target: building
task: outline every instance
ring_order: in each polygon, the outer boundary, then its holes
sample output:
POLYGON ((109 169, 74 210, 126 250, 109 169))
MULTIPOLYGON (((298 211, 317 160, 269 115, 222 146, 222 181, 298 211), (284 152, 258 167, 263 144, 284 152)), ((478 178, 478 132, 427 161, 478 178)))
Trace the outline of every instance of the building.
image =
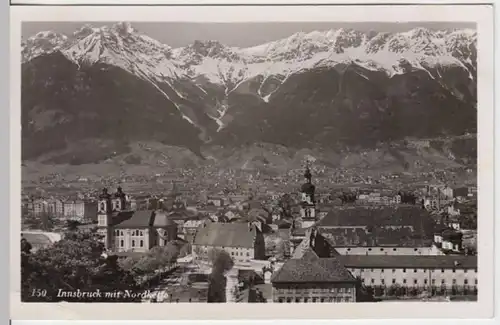
POLYGON ((320 258, 311 247, 299 258, 292 258, 285 262, 281 268, 274 273, 271 280, 273 301, 280 303, 310 303, 333 302, 356 302, 356 279, 342 265, 336 257, 320 258))
POLYGON ((249 262, 254 259, 265 259, 265 246, 263 234, 257 227, 249 223, 217 223, 205 223, 201 225, 196 234, 192 245, 193 249, 193 256, 195 259, 208 260, 210 250, 215 249, 225 250, 233 259, 236 263, 241 262, 249 262))
POLYGON ((111 196, 105 188, 99 197, 98 214, 98 231, 103 237, 104 244, 107 250, 119 252, 145 252, 155 246, 165 246, 167 242, 177 238, 177 225, 167 218, 166 214, 161 214, 153 210, 145 210, 135 211, 127 208, 126 196, 119 187, 118 192, 111 196))
POLYGON ((343 255, 338 257, 342 264, 350 271, 353 276, 360 278, 364 286, 379 287, 386 289, 392 286, 397 286, 402 288, 407 291, 409 289, 416 289, 425 290, 430 293, 437 294, 442 294, 454 291, 459 292, 477 292, 477 256, 453 256, 449 255, 435 256, 381 255, 343 255))
POLYGON ((97 204, 96 202, 80 200, 70 200, 64 202, 63 210, 64 212, 64 218, 81 222, 87 222, 94 221, 96 216, 97 208, 97 204))

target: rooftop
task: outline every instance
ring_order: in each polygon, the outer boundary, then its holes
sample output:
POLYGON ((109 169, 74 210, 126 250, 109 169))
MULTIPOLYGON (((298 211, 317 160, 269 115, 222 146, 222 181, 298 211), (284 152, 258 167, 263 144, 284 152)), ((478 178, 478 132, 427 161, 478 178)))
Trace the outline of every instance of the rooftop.
POLYGON ((117 228, 127 228, 131 229, 136 228, 142 228, 154 226, 153 225, 155 217, 155 214, 153 210, 140 210, 138 211, 133 211, 130 217, 121 222, 116 225, 117 228))
POLYGON ((222 247, 237 247, 254 248, 254 239, 258 230, 253 226, 246 223, 217 223, 209 223, 200 228, 194 239, 193 245, 213 246, 222 247))
POLYGON ((319 258, 310 247, 300 259, 291 259, 285 262, 283 266, 272 276, 272 283, 314 283, 337 282, 356 282, 355 278, 342 265, 337 258, 319 258))

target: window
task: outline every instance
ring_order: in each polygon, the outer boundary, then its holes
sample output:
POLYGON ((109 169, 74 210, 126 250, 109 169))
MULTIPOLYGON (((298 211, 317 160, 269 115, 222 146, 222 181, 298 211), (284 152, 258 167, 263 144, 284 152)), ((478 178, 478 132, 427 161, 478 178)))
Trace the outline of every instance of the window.
POLYGON ((374 272, 374 269, 371 269, 371 272, 374 272))
POLYGON ((418 272, 417 271, 417 269, 414 269, 414 273, 418 272))
POLYGON ((249 251, 248 253, 247 251, 246 256, 249 257, 250 255, 249 251))
POLYGON ((315 298, 314 296, 312 299, 312 302, 316 302, 317 300, 316 296, 315 298))
POLYGON ((123 231, 120 231, 120 236, 123 236, 124 235, 123 231))
POLYGON ((295 301, 296 303, 300 303, 301 299, 299 298, 295 298, 295 301))
POLYGON ((475 285, 479 284, 478 283, 478 280, 476 278, 475 280, 475 285))
POLYGON ((414 284, 416 285, 418 281, 416 280, 418 279, 414 279, 414 284))
POLYGON ((231 252, 231 255, 234 256, 234 252, 231 252))
POLYGON ((467 269, 464 269, 464 273, 467 273, 467 269))
POLYGON ((394 269, 392 269, 392 273, 395 273, 397 271, 394 269))
POLYGON ((365 270, 362 268, 361 267, 360 272, 363 272, 365 270))
POLYGON ((477 273, 477 268, 476 269, 475 267, 474 272, 477 273))
POLYGON ((393 247, 393 251, 396 251, 398 249, 394 248, 393 247))
POLYGON ((385 280, 383 279, 381 279, 381 284, 384 285, 385 284, 385 280))
POLYGON ((381 269, 381 273, 384 273, 384 269, 381 269))
POLYGON ((307 298, 304 298, 304 302, 307 303, 309 299, 310 298, 305 297, 307 298))
POLYGON ((144 241, 142 240, 140 240, 140 247, 143 247, 144 245, 144 241))
POLYGON ((456 283, 456 279, 453 279, 452 283, 455 285, 456 283))
POLYGON ((464 285, 467 285, 468 284, 468 280, 466 278, 464 281, 464 285))
POLYGON ((288 298, 286 299, 287 303, 291 303, 292 302, 292 298, 288 298))
POLYGON ((140 231, 140 236, 144 236, 144 232, 142 231, 140 231))
POLYGON ((374 283, 374 279, 371 279, 371 283, 373 284, 374 283))
POLYGON ((132 247, 135 247, 135 240, 132 240, 132 247))
POLYGON ((432 285, 436 284, 435 283, 435 279, 432 279, 432 285))
POLYGON ((124 247, 124 240, 121 240, 120 243, 120 247, 124 247))
POLYGON ((284 301, 284 299, 283 298, 279 298, 278 301, 279 303, 283 303, 284 301))
POLYGON ((403 284, 406 284, 407 281, 405 280, 407 279, 403 279, 403 284))
POLYGON ((380 248, 380 251, 384 251, 384 249, 382 248, 380 248))
POLYGON ((396 283, 396 279, 392 279, 392 284, 395 284, 396 283))
POLYGON ((325 298, 321 298, 320 300, 322 303, 325 302, 325 298))
POLYGON ((373 249, 369 248, 368 247, 368 251, 371 251, 373 249))
POLYGON ((406 269, 404 268, 403 267, 403 272, 406 273, 406 269))
POLYGON ((427 279, 424 279, 424 284, 427 285, 428 281, 427 279))
POLYGON ((441 281, 441 284, 445 285, 443 284, 445 284, 445 280, 443 278, 441 281))
POLYGON ((456 271, 456 269, 453 269, 453 273, 457 272, 456 271))
POLYGON ((441 273, 444 273, 444 269, 441 269, 441 273))

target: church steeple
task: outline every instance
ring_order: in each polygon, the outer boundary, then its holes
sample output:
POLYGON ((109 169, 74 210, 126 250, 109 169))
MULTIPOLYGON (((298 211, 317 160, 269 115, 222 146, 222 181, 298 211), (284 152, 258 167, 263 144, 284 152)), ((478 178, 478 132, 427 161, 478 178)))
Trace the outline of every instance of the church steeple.
POLYGON ((315 194, 315 185, 312 184, 312 175, 311 171, 309 167, 309 163, 307 163, 304 173, 305 182, 302 185, 300 190, 301 194, 301 216, 303 221, 309 221, 305 224, 313 224, 316 219, 315 194))

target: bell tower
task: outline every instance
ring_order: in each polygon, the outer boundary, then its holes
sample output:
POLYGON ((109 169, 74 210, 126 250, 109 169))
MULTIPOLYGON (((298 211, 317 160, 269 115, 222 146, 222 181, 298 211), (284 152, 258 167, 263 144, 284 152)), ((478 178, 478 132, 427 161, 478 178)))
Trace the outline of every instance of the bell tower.
POLYGON ((126 203, 127 205, 126 195, 123 191, 121 187, 118 187, 117 190, 118 191, 114 194, 113 205, 112 211, 122 211, 127 209, 126 203))
POLYGON ((106 249, 110 248, 111 244, 112 236, 112 212, 113 210, 112 206, 111 195, 108 193, 107 188, 104 188, 99 196, 98 210, 97 214, 98 218, 98 227, 100 235, 103 236, 103 240, 106 249))
POLYGON ((301 187, 301 215, 303 227, 307 228, 316 222, 316 218, 315 192, 315 185, 312 184, 312 174, 309 167, 309 163, 307 163, 304 175, 305 182, 301 187))

